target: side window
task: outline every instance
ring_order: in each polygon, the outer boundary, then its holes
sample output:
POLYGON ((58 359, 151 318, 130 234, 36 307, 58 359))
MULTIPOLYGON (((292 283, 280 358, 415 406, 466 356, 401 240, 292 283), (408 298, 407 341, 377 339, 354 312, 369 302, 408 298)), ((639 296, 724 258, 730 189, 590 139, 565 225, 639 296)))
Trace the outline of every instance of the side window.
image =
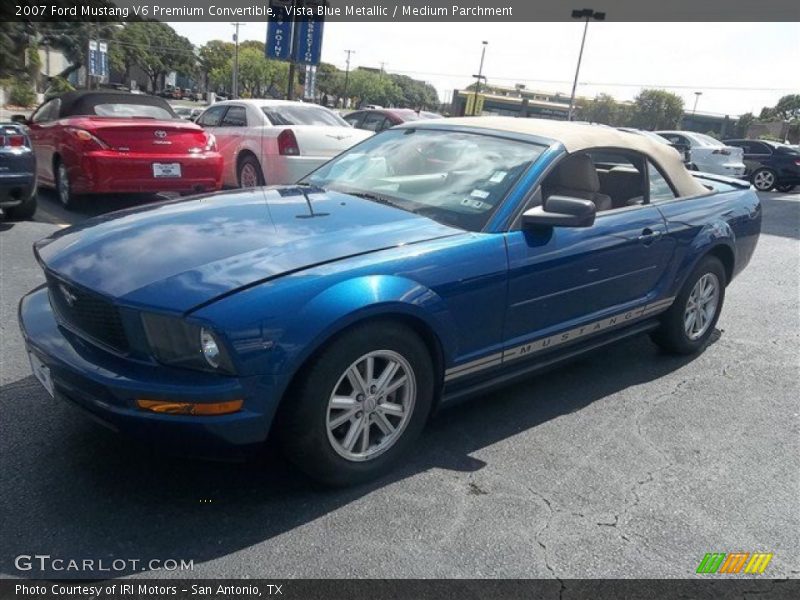
POLYGON ((770 147, 765 144, 758 142, 749 142, 750 149, 749 153, 756 154, 764 154, 768 155, 772 153, 771 152, 770 147))
POLYGON ((644 200, 644 176, 642 168, 642 158, 631 154, 612 150, 593 150, 588 153, 596 169, 599 183, 598 194, 610 197, 610 207, 608 202, 595 202, 598 206, 598 212, 642 204, 644 200))
POLYGON ((676 198, 675 194, 667 181, 656 167, 648 160, 649 197, 650 203, 657 203, 663 201, 671 200, 676 198))
POLYGON ((213 106, 206 110, 197 120, 197 124, 203 127, 214 127, 218 126, 223 115, 228 106, 213 106))
POLYGON ((365 118, 362 127, 364 129, 372 131, 377 132, 381 131, 387 127, 385 126, 386 118, 382 114, 376 113, 369 113, 365 118))
POLYGON ((345 121, 346 121, 354 127, 359 127, 359 124, 363 115, 360 111, 355 113, 351 113, 343 117, 345 121))
POLYGON ((244 127, 247 125, 246 110, 244 106, 230 106, 227 112, 221 122, 220 126, 225 127, 244 127))

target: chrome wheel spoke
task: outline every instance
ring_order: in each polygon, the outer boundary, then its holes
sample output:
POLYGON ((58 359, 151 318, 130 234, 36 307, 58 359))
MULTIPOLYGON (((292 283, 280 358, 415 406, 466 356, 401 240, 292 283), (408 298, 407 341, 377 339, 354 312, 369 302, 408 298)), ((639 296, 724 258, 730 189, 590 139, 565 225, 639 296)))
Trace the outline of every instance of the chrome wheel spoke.
POLYGON ((344 458, 351 461, 362 461, 369 460, 381 454, 393 446, 401 436, 411 417, 416 397, 416 379, 408 361, 398 353, 388 350, 378 350, 366 354, 354 362, 344 371, 336 384, 328 401, 326 422, 328 439, 335 451, 344 458), (387 395, 391 400, 386 403, 387 395))

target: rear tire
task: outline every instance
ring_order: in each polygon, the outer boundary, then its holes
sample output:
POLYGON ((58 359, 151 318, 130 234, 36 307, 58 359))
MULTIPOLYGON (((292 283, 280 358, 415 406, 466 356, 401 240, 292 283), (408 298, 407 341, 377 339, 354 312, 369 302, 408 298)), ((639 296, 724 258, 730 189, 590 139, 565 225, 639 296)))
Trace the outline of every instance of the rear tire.
POLYGON ((73 192, 68 170, 65 164, 61 160, 57 158, 54 164, 55 184, 56 194, 62 206, 67 209, 73 209, 78 205, 80 198, 73 192))
POLYGON ((665 351, 684 355, 696 353, 706 345, 715 327, 723 306, 727 281, 725 269, 719 259, 713 256, 706 256, 700 262, 685 282, 674 303, 662 318, 660 327, 651 334, 651 339, 665 351))
POLYGON ((752 173, 751 182, 758 191, 766 192, 771 190, 775 187, 777 180, 775 172, 767 168, 759 168, 752 173))
POLYGON ((36 190, 34 189, 30 196, 17 206, 5 208, 4 211, 8 219, 14 221, 29 220, 33 218, 37 208, 37 199, 36 190))
POLYGON ((424 342, 412 331, 400 324, 387 321, 360 325, 338 336, 303 370, 293 388, 286 396, 275 425, 275 431, 285 456, 313 479, 332 486, 347 486, 373 480, 390 470, 396 462, 408 454, 427 421, 433 399, 434 372, 430 355, 424 342))
POLYGON ((785 184, 781 184, 783 185, 777 185, 775 186, 775 190, 782 193, 789 193, 793 191, 797 186, 795 185, 785 184))
POLYGON ((246 188, 259 187, 265 185, 262 170, 260 165, 256 158, 251 155, 247 155, 239 160, 237 170, 237 180, 240 188, 246 188))

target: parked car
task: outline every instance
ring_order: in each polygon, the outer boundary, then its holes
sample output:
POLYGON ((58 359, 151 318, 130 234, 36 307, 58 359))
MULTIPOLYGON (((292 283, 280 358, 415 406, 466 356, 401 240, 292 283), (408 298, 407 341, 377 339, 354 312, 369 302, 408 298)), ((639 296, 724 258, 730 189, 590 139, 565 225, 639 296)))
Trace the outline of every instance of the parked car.
POLYGON ((432 411, 621 339, 646 332, 666 351, 695 354, 707 344, 722 309, 728 283, 749 264, 760 232, 762 207, 748 183, 715 175, 689 173, 674 150, 638 135, 568 122, 497 117, 407 123, 373 137, 338 156, 295 185, 229 192, 119 213, 56 232, 33 248, 48 282, 21 299, 19 318, 34 373, 51 395, 70 401, 118 430, 195 454, 216 455, 259 447, 271 434, 278 438, 288 458, 313 477, 330 484, 351 484, 375 478, 409 453, 432 411), (630 161, 639 177, 607 168, 610 161, 630 161))
POLYGON ((744 153, 744 162, 747 169, 744 175, 759 191, 769 191, 773 189, 782 192, 791 192, 800 182, 800 151, 788 145, 761 140, 734 139, 724 141, 727 145, 741 148, 744 153))
POLYGON ((68 208, 84 194, 169 191, 187 193, 216 190, 221 187, 222 161, 213 136, 194 124, 180 120, 166 100, 153 96, 110 91, 83 91, 67 93, 49 100, 40 106, 26 122, 37 160, 38 181, 40 185, 55 188, 60 202, 68 208))
POLYGON ((692 162, 699 171, 733 177, 741 177, 745 171, 745 166, 743 162, 743 153, 740 148, 728 146, 708 135, 694 132, 682 131, 657 131, 656 133, 672 143, 689 147, 691 152, 692 162))
POLYGON ((192 107, 182 106, 173 106, 173 109, 177 116, 183 119, 194 122, 204 110, 203 108, 192 107))
POLYGON ((14 220, 31 219, 36 211, 37 202, 36 197, 36 160, 25 127, 14 123, 0 123, 0 207, 7 218, 14 220))
POLYGON ((336 155, 369 136, 371 134, 353 129, 333 111, 315 104, 279 100, 249 99, 218 102, 207 108, 195 122, 215 135, 225 163, 223 179, 225 185, 243 187, 293 183, 336 155))
POLYGON ((443 118, 436 113, 422 112, 418 112, 411 109, 375 109, 373 110, 360 110, 351 112, 344 116, 344 120, 351 124, 355 128, 362 129, 374 132, 379 132, 394 126, 405 122, 436 118, 443 118))
POLYGON ((691 149, 689 145, 675 142, 671 142, 664 137, 652 131, 644 130, 628 127, 618 127, 617 129, 646 136, 656 142, 668 145, 675 149, 679 154, 681 156, 685 166, 690 169, 695 170, 696 166, 692 164, 691 155, 691 149))

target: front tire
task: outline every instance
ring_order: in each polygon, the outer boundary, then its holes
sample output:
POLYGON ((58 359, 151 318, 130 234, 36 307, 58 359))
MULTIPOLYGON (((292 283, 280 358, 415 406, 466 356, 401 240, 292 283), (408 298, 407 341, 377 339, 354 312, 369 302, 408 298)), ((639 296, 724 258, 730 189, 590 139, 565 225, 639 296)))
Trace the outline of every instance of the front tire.
POLYGON ((687 279, 676 300, 662 318, 660 327, 650 335, 653 341, 663 349, 672 353, 685 355, 696 353, 706 345, 714 330, 724 302, 726 282, 726 272, 720 260, 713 256, 705 256, 687 279))
POLYGON ((760 168, 753 172, 751 178, 751 182, 758 191, 766 192, 771 190, 775 187, 777 180, 775 172, 770 169, 764 168, 760 168))
POLYGON ((427 421, 433 398, 435 376, 430 355, 424 342, 410 329, 392 321, 360 325, 339 336, 322 351, 300 375, 298 382, 287 396, 276 424, 276 432, 286 457, 312 478, 331 486, 353 485, 375 479, 390 470, 396 462, 408 454, 427 421))
POLYGON ((264 179, 261 167, 256 158, 248 154, 239 161, 237 171, 237 180, 240 188, 246 188, 259 187, 264 185, 264 179))

